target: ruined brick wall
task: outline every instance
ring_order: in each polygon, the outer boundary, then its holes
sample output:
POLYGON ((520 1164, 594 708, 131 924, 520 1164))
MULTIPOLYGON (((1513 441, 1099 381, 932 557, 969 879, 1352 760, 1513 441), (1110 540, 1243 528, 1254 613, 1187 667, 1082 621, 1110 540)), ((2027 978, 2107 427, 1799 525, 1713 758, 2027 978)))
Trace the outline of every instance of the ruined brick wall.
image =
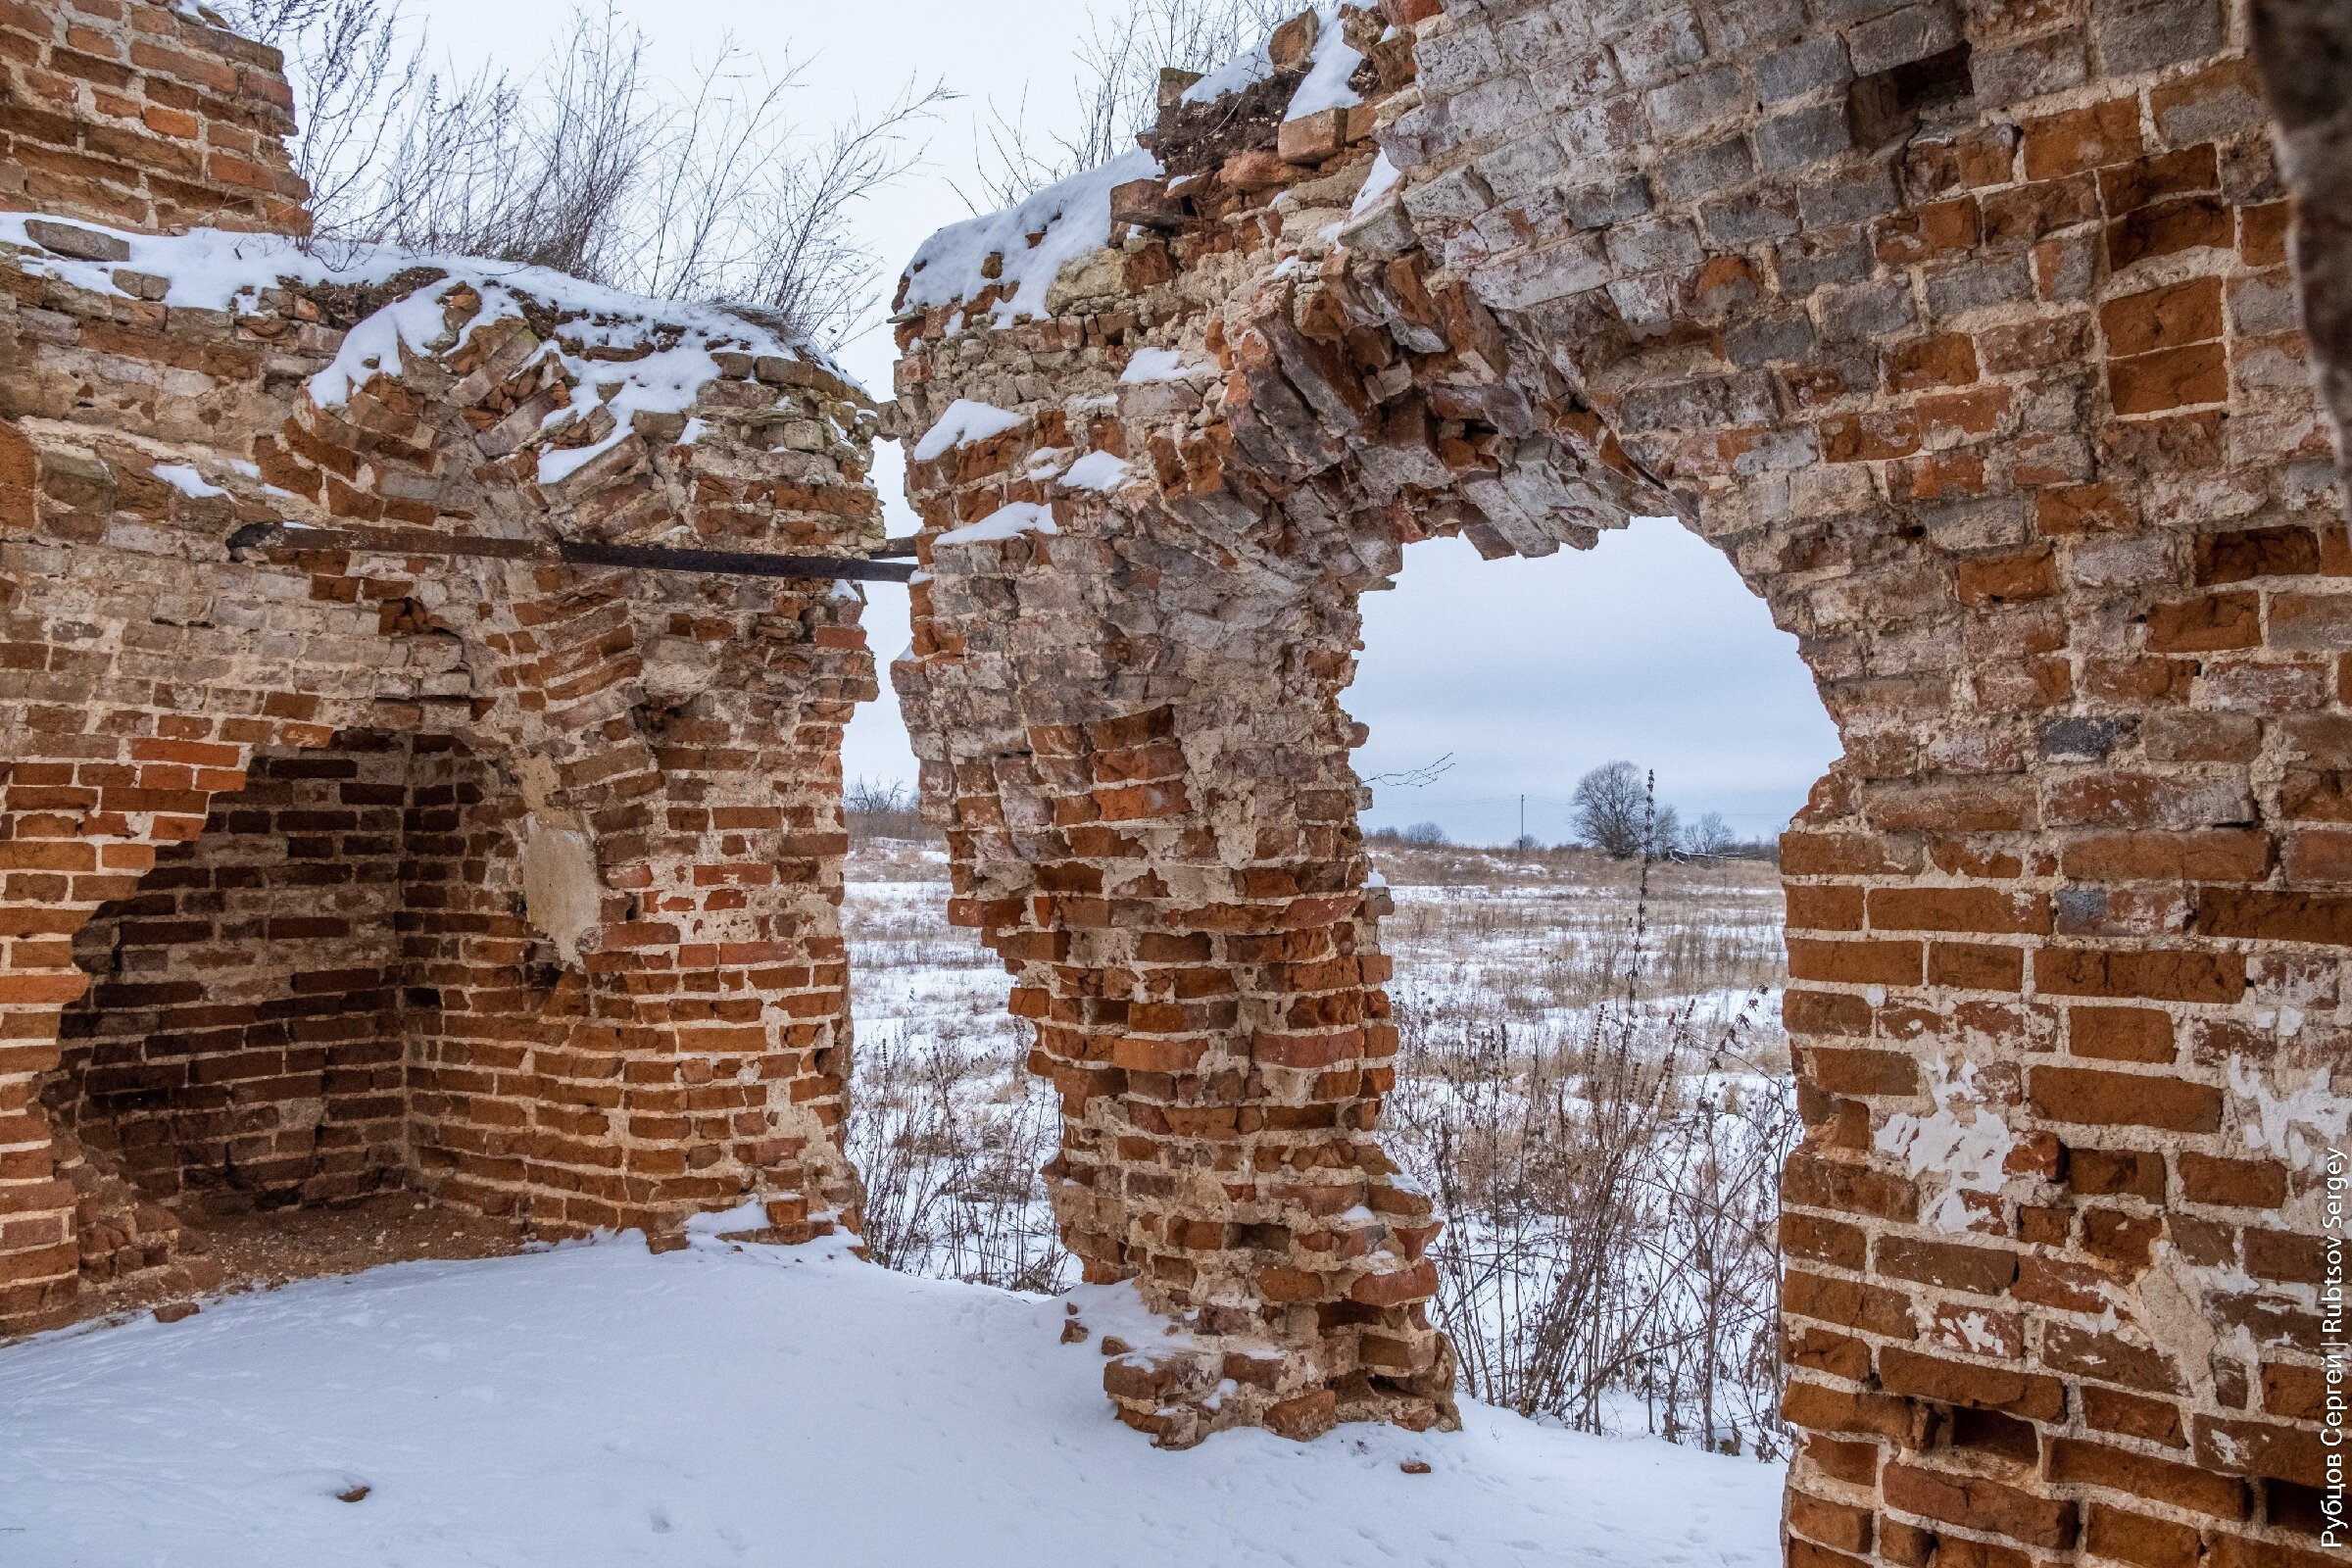
MULTIPOLYGON (((1171 110, 1161 145, 1189 149, 1181 177, 1152 183, 1148 160, 953 233, 974 275, 942 281, 956 261, 935 245, 908 279, 898 390, 909 434, 956 426, 958 401, 1000 411, 972 441, 916 445, 907 483, 924 524, 912 651, 893 669, 923 764, 924 803, 948 830, 959 920, 976 926, 1014 973, 1013 1010, 1036 1021, 1034 1066, 1061 1091, 1064 1141, 1048 1172, 1063 1236, 1096 1281, 1133 1278, 1183 1332, 1107 1363, 1121 1416, 1172 1444, 1243 1421, 1308 1436, 1338 1419, 1452 1420, 1450 1348, 1430 1326, 1430 1200, 1403 1182, 1373 1137, 1396 1048, 1375 928, 1386 895, 1369 894, 1348 752, 1359 733, 1339 704, 1358 641, 1357 596, 1398 570, 1405 541, 1466 528, 1489 554, 1545 554, 1622 519, 1643 486, 1563 386, 1535 366, 1516 383, 1489 312, 1411 261, 1366 283, 1401 316, 1361 334, 1390 377, 1384 414, 1344 348, 1357 301, 1329 288, 1331 241, 1373 163, 1370 113, 1336 110, 1271 143, 1317 35, 1297 25, 1277 40, 1286 68, 1231 105, 1171 110), (1018 282, 1029 233, 1094 220, 1107 233, 1116 210, 1127 245, 1071 261, 1051 283, 1018 282)), ((1365 85, 1401 85, 1411 63, 1359 15, 1365 85)))
MULTIPOLYGON (((548 273, 365 255, 339 270, 277 239, 151 235, 90 221, 89 189, 27 185, 24 215, 0 214, 0 1333, 55 1320, 86 1281, 168 1262, 178 1225, 211 1203, 337 1200, 394 1181, 551 1236, 634 1225, 667 1236, 692 1212, 764 1200, 775 1237, 800 1237, 858 1207, 859 1189, 838 1147, 850 1039, 841 896, 840 731, 874 683, 854 587, 828 580, 666 574, 558 564, 559 540, 860 557, 882 531, 867 469, 876 415, 861 393, 764 321, 711 308, 634 301, 548 273), (348 908, 295 874, 324 852, 355 877, 348 908)), ((5 22, 76 49, 180 27, 167 7, 19 7, 5 22)), ((150 208, 98 211, 156 228, 199 216, 158 177, 178 166, 140 153, 150 208)), ((243 88, 268 99, 268 54, 199 28, 181 40, 253 70, 243 88)), ((66 95, 76 137, 95 146, 112 102, 66 95)), ((298 215, 222 208, 206 220, 299 227, 298 215)), ((205 105, 206 134, 226 145, 227 99, 205 105)))
POLYGON ((534 954, 520 884, 521 804, 489 765, 439 736, 342 734, 320 749, 257 756, 240 790, 215 797, 201 836, 164 849, 132 897, 104 906, 74 937, 77 962, 95 982, 62 1019, 62 1060, 41 1087, 52 1131, 71 1130, 85 1150, 99 1150, 150 1199, 170 1201, 187 1217, 355 1198, 403 1184, 412 1162, 428 1174, 449 1155, 435 1124, 410 1128, 412 1099, 433 1103, 428 1084, 453 1013, 473 1037, 502 1026, 531 1039, 563 971, 551 947, 534 954))
MULTIPOLYGON (((74 286, 40 266, 16 272, 16 321, 43 320, 5 384, 20 495, 3 547, 8 772, 0 843, 9 943, 0 995, 8 1046, 14 1321, 55 1306, 75 1266, 34 1095, 57 1072, 60 1008, 81 994, 72 935, 101 904, 136 897, 161 849, 197 837, 262 752, 326 748, 339 731, 458 742, 497 770, 496 793, 523 803, 505 846, 445 887, 418 886, 395 978, 409 1104, 404 1167, 446 1197, 560 1234, 601 1225, 673 1226, 682 1213, 766 1193, 821 1211, 855 1206, 857 1185, 835 1148, 847 1045, 846 955, 839 934, 839 730, 872 684, 855 596, 830 584, 646 577, 520 562, 470 562, 283 545, 230 553, 228 535, 257 519, 412 527, 489 537, 692 538, 774 548, 862 549, 880 525, 856 444, 871 423, 849 389, 816 366, 744 354, 699 393, 692 416, 651 416, 587 466, 542 488, 537 448, 509 451, 488 434, 519 408, 533 423, 566 373, 518 317, 368 383, 332 411, 273 390, 325 364, 343 333, 318 318, 379 303, 280 289, 237 312, 177 311, 74 286), (552 879, 527 936, 488 865, 538 848, 552 879), (505 976, 523 961, 553 962, 560 980, 516 988, 505 976)), ((480 299, 468 285, 410 280, 463 315, 480 299)))
POLYGON ((1272 1399, 1203 1408, 1215 1356, 1112 1363, 1123 1414, 1178 1438, 1231 1418, 1292 1426, 1378 1408, 1374 1333, 1408 1377, 1444 1358, 1381 1312, 1415 1312, 1410 1263, 1428 1233, 1371 1141, 1390 1047, 1340 709, 1362 592, 1421 535, 1459 528, 1490 554, 1541 553, 1637 512, 1675 511, 1724 551, 1798 642, 1845 747, 1787 840, 1794 1039, 1809 1135, 1787 1174, 1792 1562, 2316 1562, 2319 1158, 2352 1110, 2342 1068, 2345 573, 2344 504, 2287 251, 2291 220, 2243 10, 2196 0, 2129 5, 1754 0, 1676 7, 1412 1, 1347 20, 1370 112, 1283 118, 1296 76, 1209 117, 1179 104, 1112 205, 1111 248, 1070 259, 1046 300, 1014 292, 1027 234, 960 283, 909 275, 900 388, 911 432, 970 398, 1018 417, 908 472, 928 543, 913 653, 895 671, 958 864, 958 909, 1004 953, 1067 1110, 1055 1201, 1090 1270, 1134 1277, 1202 1346, 1273 1357, 1272 1399), (1088 448, 1130 461, 1106 489, 1073 481, 1088 448), (1401 179, 1368 198, 1369 130, 1401 179))
POLYGON ((1792 986, 1788 1005, 1812 1130, 1787 1180, 1791 1420, 1811 1431, 1791 1490, 1792 1557, 2056 1553, 2150 1562, 2292 1560, 2314 1520, 2318 1153, 2343 1117, 2333 781, 2342 765, 2343 508, 2285 251, 2289 218, 2241 9, 2176 0, 2143 6, 1717 6, 1620 18, 1534 6, 1463 8, 1422 39, 1422 101, 1394 124, 1419 235, 1553 355, 1798 634, 1847 753, 1788 841, 1792 986), (1953 1132, 1984 1134, 1973 1171, 1944 1151, 1953 1132))
POLYGON ((146 229, 223 228, 307 233, 306 186, 294 172, 281 138, 293 129, 292 97, 277 51, 231 33, 213 14, 172 0, 78 0, 73 5, 14 0, 0 8, 0 204, 146 229))

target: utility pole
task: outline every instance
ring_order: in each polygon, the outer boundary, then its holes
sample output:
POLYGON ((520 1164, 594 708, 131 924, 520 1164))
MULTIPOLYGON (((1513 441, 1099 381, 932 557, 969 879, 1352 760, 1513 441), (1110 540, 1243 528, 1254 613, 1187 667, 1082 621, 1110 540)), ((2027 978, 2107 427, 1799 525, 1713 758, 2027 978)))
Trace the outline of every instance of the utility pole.
POLYGON ((1526 817, 1526 796, 1523 792, 1519 798, 1519 832, 1515 847, 1519 853, 1519 858, 1524 862, 1527 846, 1526 817))

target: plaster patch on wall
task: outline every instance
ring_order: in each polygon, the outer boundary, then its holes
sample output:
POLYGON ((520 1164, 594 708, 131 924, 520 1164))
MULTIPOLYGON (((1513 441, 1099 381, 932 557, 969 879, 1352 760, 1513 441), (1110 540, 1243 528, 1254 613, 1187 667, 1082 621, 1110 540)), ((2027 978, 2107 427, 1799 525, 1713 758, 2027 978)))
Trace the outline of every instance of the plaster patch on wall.
POLYGON ((594 853, 586 834, 564 813, 534 813, 530 817, 521 867, 526 919, 554 943, 567 964, 578 962, 582 942, 600 924, 602 889, 594 853))
POLYGON ((2173 1358, 2181 1374, 2201 1397, 2212 1397, 2214 1381, 2213 1355, 2221 1344, 2197 1282, 2197 1272, 2168 1241, 2158 1247, 2154 1263, 2136 1284, 2136 1320, 2153 1345, 2173 1358))
POLYGON ((2291 1168, 2301 1171, 2318 1169, 2329 1147, 2341 1147, 2352 1124, 2352 1098, 2334 1090, 2332 1069, 2324 1065, 2301 1070, 2279 1066, 2267 1074, 2241 1056, 2232 1054, 2228 1064, 2228 1084, 2239 1107, 2240 1132, 2249 1147, 2276 1154, 2291 1168))
POLYGON ((1914 1177, 1941 1176, 1944 1188, 1923 1213, 1923 1222, 1946 1233, 1970 1230, 1979 1209, 1970 1203, 1968 1195, 1997 1196, 2005 1182, 2004 1162, 2015 1142, 2015 1134, 1980 1088, 1976 1063, 1924 1063, 1933 1111, 1924 1116, 1906 1112, 1893 1115, 1875 1137, 1879 1152, 1903 1160, 1914 1177))

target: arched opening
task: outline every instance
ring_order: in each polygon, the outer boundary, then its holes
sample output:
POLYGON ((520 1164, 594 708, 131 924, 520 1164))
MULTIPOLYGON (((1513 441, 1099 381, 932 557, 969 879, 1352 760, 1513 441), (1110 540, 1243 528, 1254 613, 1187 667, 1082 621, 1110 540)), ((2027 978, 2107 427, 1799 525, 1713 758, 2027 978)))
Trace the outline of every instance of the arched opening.
POLYGON ((1586 550, 1486 562, 1460 538, 1409 545, 1393 589, 1362 598, 1362 650, 1342 706, 1369 733, 1352 760, 1371 796, 1360 822, 1389 908, 1378 927, 1397 1046, 1381 1145, 1436 1201, 1434 1319, 1453 1341, 1465 1394, 1578 1428, 1639 1434, 1775 1459, 1788 1450, 1778 1413, 1778 1168, 1796 1130, 1791 1063, 1779 1010, 1787 970, 1777 838, 1840 748, 1796 647, 1718 550, 1671 518, 1639 518, 1586 550))
MULTIPOLYGON (((59 1063, 37 1090, 57 1147, 57 1173, 74 1187, 81 1278, 86 1286, 185 1284, 219 1278, 208 1230, 251 1243, 271 1216, 331 1211, 394 1193, 446 1198, 478 1214, 527 1214, 514 1196, 534 1090, 517 1067, 524 1051, 580 991, 523 916, 523 804, 494 766, 452 738, 407 732, 342 731, 323 749, 264 751, 251 763, 243 790, 215 796, 200 837, 165 848, 130 896, 103 905, 74 937, 74 957, 92 984, 61 1019, 59 1063)), ((387 1224, 418 1205, 382 1205, 387 1224)))
MULTIPOLYGON (((865 1188, 862 1234, 877 1261, 903 1271, 1026 1291, 1055 1291, 1076 1281, 1077 1265, 1060 1242, 1042 1171, 1057 1144, 1059 1111, 1051 1082, 1030 1070, 1030 1025, 1006 1009, 1010 979, 1001 958, 945 914, 953 893, 947 838, 918 814, 917 760, 895 692, 885 680, 878 701, 860 707, 845 728, 842 758, 848 836, 842 914, 856 1041, 843 1144, 865 1188)), ((894 584, 866 584, 866 625, 887 628, 906 624, 907 592, 894 584)), ((885 477, 883 495, 896 505, 897 488, 885 477)))

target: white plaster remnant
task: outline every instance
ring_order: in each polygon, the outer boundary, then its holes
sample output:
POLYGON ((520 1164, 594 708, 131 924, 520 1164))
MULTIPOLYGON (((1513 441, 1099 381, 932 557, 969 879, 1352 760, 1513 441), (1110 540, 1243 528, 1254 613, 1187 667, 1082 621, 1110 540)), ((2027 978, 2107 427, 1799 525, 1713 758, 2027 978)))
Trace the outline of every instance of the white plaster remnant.
POLYGON ((1968 1230, 1980 1211, 1969 1203, 1969 1194, 1997 1196, 2005 1182, 2004 1162, 2015 1144, 2015 1133, 1980 1088, 1976 1063, 1924 1062, 1922 1066, 1935 1109, 1924 1117, 1907 1112, 1893 1115, 1874 1140, 1880 1152, 1904 1160, 1913 1178, 1941 1177, 1944 1186, 1923 1215, 1923 1223, 1951 1234, 1968 1230))
POLYGON ((2352 1128, 2352 1098, 2333 1088, 2333 1070, 2325 1064, 2303 1069, 2281 1066, 2266 1071, 2237 1054, 2228 1061, 2228 1084, 2237 1105, 2251 1112, 2239 1116, 2241 1133, 2250 1148, 2275 1154, 2298 1172, 2317 1169, 2330 1147, 2341 1147, 2352 1128))
POLYGON ((601 921, 602 888, 593 849, 585 832, 572 822, 534 811, 530 817, 520 867, 527 920, 554 943, 567 965, 578 962, 582 943, 601 921))
POLYGON ((523 753, 510 762, 528 813, 521 866, 526 920, 555 944, 566 964, 577 963, 582 942, 601 924, 603 887, 593 846, 577 813, 555 801, 562 788, 559 770, 552 760, 538 753, 523 753))

